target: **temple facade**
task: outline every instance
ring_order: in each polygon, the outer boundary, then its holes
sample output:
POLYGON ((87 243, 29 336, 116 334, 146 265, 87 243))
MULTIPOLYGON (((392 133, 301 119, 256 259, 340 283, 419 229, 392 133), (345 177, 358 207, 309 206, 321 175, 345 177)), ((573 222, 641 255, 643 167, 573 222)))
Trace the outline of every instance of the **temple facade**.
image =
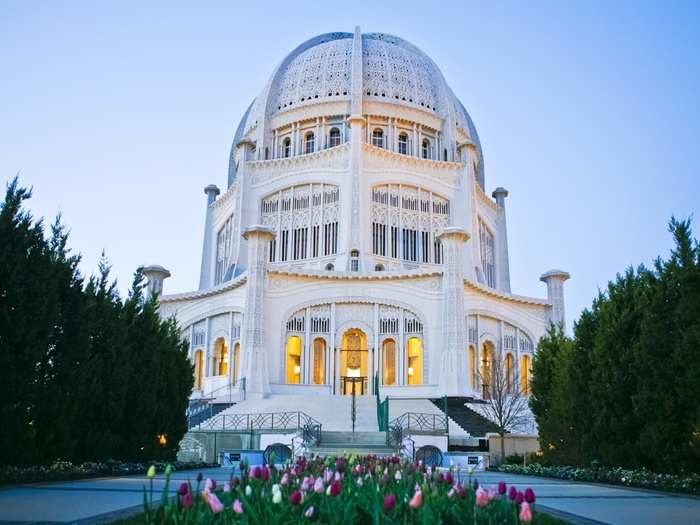
POLYGON ((284 58, 244 115, 234 136, 225 190, 213 184, 205 187, 205 225, 199 286, 190 292, 169 295, 161 293, 168 271, 157 265, 145 269, 152 292, 159 295, 161 315, 176 317, 189 343, 195 378, 194 397, 230 397, 245 388, 247 399, 293 394, 321 396, 373 395, 376 377, 384 396, 427 397, 450 395, 478 398, 488 394, 489 371, 497 360, 503 364, 511 388, 528 392, 531 363, 537 342, 551 323, 564 323, 563 283, 569 274, 554 269, 542 274, 547 298, 522 297, 511 292, 506 212, 507 191, 500 186, 487 194, 483 152, 472 120, 430 58, 402 38, 380 33, 362 34, 358 27, 354 33, 329 33, 307 40, 284 58))

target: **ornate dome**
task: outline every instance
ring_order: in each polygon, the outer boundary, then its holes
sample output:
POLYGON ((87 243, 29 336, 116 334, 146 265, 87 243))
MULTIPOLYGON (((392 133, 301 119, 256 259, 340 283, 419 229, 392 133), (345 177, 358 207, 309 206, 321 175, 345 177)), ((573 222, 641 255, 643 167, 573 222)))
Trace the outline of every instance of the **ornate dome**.
MULTIPOLYGON (((256 130, 272 117, 298 108, 326 102, 350 101, 352 96, 353 52, 354 35, 347 31, 319 35, 303 43, 286 56, 273 73, 267 85, 249 107, 237 129, 233 146, 246 136, 253 137, 256 130)), ((446 83, 440 70, 430 58, 414 45, 398 37, 383 33, 367 33, 361 35, 362 55, 362 98, 369 101, 375 100, 421 110, 440 117, 448 125, 462 130, 477 147, 481 159, 481 148, 477 132, 467 111, 446 83)), ((478 179, 483 182, 483 159, 478 167, 478 179)), ((234 164, 230 169, 229 183, 233 181, 236 168, 234 164)))

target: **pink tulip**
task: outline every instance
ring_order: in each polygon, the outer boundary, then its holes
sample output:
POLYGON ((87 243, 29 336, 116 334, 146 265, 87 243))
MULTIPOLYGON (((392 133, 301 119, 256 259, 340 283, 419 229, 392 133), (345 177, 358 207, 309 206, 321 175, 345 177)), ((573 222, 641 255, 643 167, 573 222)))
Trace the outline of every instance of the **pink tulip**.
POLYGON ((520 511, 519 516, 519 520, 524 523, 530 523, 532 520, 532 513, 529 505, 527 502, 523 502, 520 511))
POLYGON ((243 507, 241 501, 237 499, 233 502, 232 506, 233 510, 236 514, 242 514, 243 512, 243 507))
POLYGON ((454 487, 452 487, 448 492, 447 496, 450 498, 454 497, 455 493, 456 492, 454 487))
POLYGON ((395 480, 400 481, 402 479, 402 475, 400 470, 397 470, 394 477, 395 477, 395 480))
POLYGON ((304 491, 310 491, 313 486, 313 480, 307 476, 303 478, 301 485, 301 489, 304 491))
POLYGON ((307 518, 312 518, 314 514, 314 506, 312 505, 304 512, 304 516, 307 518))
POLYGON ((182 483, 181 483, 178 490, 178 494, 180 495, 184 495, 188 493, 189 491, 189 487, 188 483, 184 482, 182 483))
POLYGON ((224 483, 223 491, 224 493, 228 493, 231 492, 231 485, 227 482, 224 483))
POLYGON ((282 477, 280 481, 280 484, 283 485, 283 486, 288 484, 289 482, 289 476, 287 472, 285 472, 282 477))
POLYGON ((326 468, 324 472, 324 474, 323 478, 325 483, 328 483, 332 480, 333 476, 333 472, 329 469, 326 468))
POLYGON ((487 492, 489 500, 489 501, 493 500, 497 496, 497 492, 496 489, 492 488, 489 488, 487 492))
POLYGON ((336 471, 334 475, 334 479, 337 481, 341 480, 343 478, 343 474, 340 472, 336 471))
POLYGON ((223 511, 224 507, 223 503, 219 500, 217 496, 214 492, 210 492, 207 497, 207 501, 213 513, 216 514, 223 511))
POLYGON ((215 484, 213 480, 209 478, 207 478, 205 482, 204 490, 211 491, 215 488, 215 484))
POLYGON ((409 506, 414 509, 420 508, 422 504, 422 492, 419 490, 415 492, 415 493, 411 500, 409 502, 409 506))
POLYGON ((477 507, 482 507, 486 506, 490 502, 488 494, 483 488, 479 487, 476 491, 476 503, 477 507))
POLYGON ((315 480, 315 482, 313 488, 315 493, 323 493, 325 490, 323 479, 320 477, 315 480))

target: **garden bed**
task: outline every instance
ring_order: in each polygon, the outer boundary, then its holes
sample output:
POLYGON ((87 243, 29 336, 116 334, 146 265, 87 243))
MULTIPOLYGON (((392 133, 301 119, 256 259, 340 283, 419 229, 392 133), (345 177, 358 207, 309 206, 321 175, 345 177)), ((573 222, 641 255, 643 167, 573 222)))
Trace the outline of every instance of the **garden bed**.
MULTIPOLYGON (((123 476, 145 474, 151 465, 155 466, 156 472, 163 472, 167 464, 163 462, 149 463, 126 462, 111 460, 100 462, 86 462, 78 465, 67 461, 57 461, 50 465, 44 466, 17 467, 13 466, 0 466, 0 485, 31 483, 36 482, 65 481, 85 478, 123 476)), ((177 470, 200 469, 218 465, 200 462, 173 462, 172 467, 177 470)))
POLYGON ((536 463, 532 463, 526 466, 509 464, 500 466, 496 470, 504 473, 528 475, 584 482, 595 482, 639 488, 689 494, 700 495, 700 474, 679 475, 654 473, 645 469, 634 470, 619 468, 606 468, 602 467, 590 468, 567 466, 546 466, 536 463))
POLYGON ((394 457, 350 456, 335 458, 301 458, 280 468, 242 465, 242 477, 233 477, 221 485, 200 475, 194 480, 180 484, 175 495, 168 494, 169 474, 165 487, 155 495, 150 487, 144 491, 144 515, 129 520, 130 525, 142 522, 151 525, 181 525, 213 523, 269 524, 274 525, 303 523, 344 524, 409 524, 516 525, 523 523, 549 525, 565 523, 537 511, 535 493, 530 488, 522 492, 503 483, 490 487, 482 487, 463 470, 441 471, 394 457))

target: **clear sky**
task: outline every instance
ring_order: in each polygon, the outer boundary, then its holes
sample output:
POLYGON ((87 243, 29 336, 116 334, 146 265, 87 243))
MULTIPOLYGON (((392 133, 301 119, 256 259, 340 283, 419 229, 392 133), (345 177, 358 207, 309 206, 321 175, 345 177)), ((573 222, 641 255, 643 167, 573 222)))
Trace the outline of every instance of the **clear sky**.
POLYGON ((484 149, 487 193, 501 185, 511 192, 507 200, 511 279, 514 293, 543 297, 547 293, 538 276, 549 268, 561 268, 573 274, 566 286, 568 326, 615 273, 668 252, 671 243, 665 227, 672 213, 684 218, 698 212, 700 197, 700 2, 533 2, 495 3, 382 1, 318 2, 42 2, 1 0, 0 5, 0 183, 20 172, 21 183, 34 187, 33 212, 50 220, 60 211, 71 232, 72 246, 83 254, 83 273, 94 273, 101 250, 106 250, 123 291, 127 287, 138 264, 162 264, 174 274, 165 284, 166 294, 197 288, 205 205, 204 186, 212 182, 225 189, 228 156, 234 132, 246 107, 263 87, 277 62, 304 40, 323 32, 361 30, 396 34, 418 46, 435 61, 475 122, 484 149))

